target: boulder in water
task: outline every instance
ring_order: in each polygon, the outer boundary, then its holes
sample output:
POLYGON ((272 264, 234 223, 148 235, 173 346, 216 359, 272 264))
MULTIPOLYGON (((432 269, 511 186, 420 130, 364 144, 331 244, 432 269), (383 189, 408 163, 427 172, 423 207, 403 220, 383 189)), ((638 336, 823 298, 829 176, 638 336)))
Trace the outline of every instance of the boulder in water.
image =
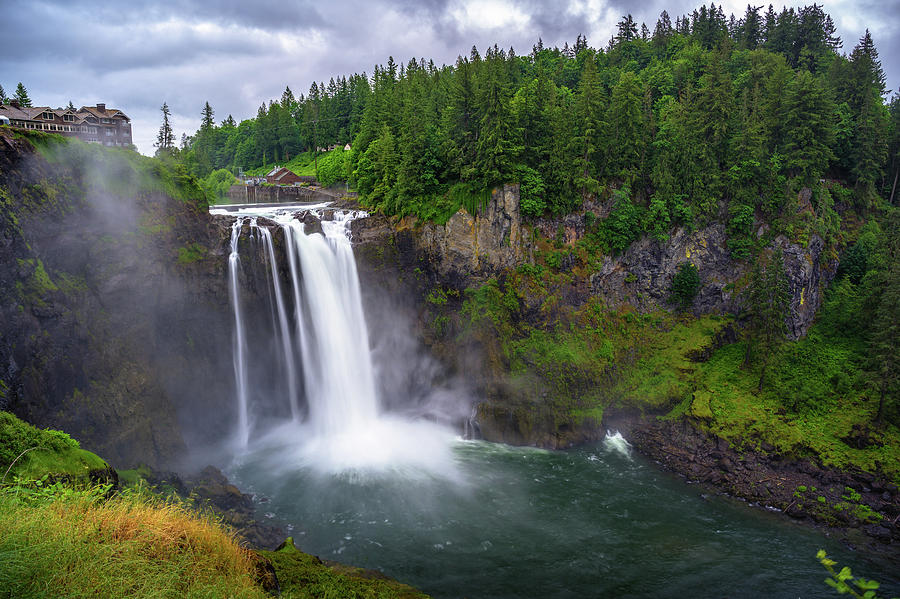
POLYGON ((315 233, 324 234, 322 227, 321 220, 312 213, 307 211, 301 214, 297 215, 297 219, 304 224, 304 231, 308 236, 315 233))

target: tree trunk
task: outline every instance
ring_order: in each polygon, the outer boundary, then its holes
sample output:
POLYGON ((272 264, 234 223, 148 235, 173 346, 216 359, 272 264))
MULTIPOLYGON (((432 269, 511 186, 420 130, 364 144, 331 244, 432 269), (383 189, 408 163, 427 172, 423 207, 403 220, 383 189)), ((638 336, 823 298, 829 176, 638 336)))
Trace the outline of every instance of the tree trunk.
POLYGON ((744 359, 742 364, 742 368, 745 368, 749 366, 751 360, 753 340, 748 337, 746 349, 744 359))
POLYGON ((889 201, 889 205, 893 205, 898 179, 898 176, 900 176, 900 167, 895 171, 895 175, 893 184, 891 194, 889 201))
POLYGON ((763 387, 765 374, 767 369, 768 359, 763 360, 762 370, 761 371, 757 389, 757 394, 761 392, 763 387))
POLYGON ((886 384, 882 383, 881 387, 881 391, 880 395, 878 408, 875 420, 876 423, 880 425, 883 424, 884 408, 886 392, 886 384))

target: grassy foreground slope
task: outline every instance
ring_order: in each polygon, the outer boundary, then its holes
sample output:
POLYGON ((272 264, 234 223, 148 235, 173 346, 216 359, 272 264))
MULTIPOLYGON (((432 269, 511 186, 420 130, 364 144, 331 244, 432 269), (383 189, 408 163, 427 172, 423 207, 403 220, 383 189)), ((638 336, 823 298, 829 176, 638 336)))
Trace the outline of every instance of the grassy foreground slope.
POLYGON ((256 552, 242 546, 240 540, 211 513, 198 513, 187 504, 157 495, 141 486, 118 490, 110 483, 96 483, 96 473, 109 470, 104 460, 78 447, 78 443, 60 431, 36 429, 8 413, 0 411, 0 477, 7 474, 0 484, 0 588, 12 598, 146 597, 151 598, 264 598, 275 589, 271 565, 280 584, 282 598, 328 597, 385 599, 395 597, 420 598, 425 596, 414 589, 374 573, 344 566, 325 564, 317 558, 299 551, 289 540, 278 552, 256 552))

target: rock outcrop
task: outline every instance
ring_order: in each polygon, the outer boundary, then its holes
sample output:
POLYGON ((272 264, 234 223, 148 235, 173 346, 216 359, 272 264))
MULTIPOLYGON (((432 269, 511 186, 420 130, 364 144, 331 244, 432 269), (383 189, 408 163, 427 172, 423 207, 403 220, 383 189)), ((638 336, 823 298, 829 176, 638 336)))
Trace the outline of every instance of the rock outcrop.
MULTIPOLYGON (((724 224, 715 223, 691 233, 681 228, 675 230, 667 241, 659 242, 645 236, 632 244, 621 256, 606 256, 599 271, 590 275, 590 290, 612 307, 630 305, 644 311, 670 307, 669 298, 672 280, 680 264, 690 262, 699 269, 700 289, 691 307, 695 315, 714 313, 738 313, 741 306, 740 292, 746 285, 751 264, 733 259, 726 244, 727 238, 724 224)), ((806 333, 821 302, 823 291, 836 271, 836 261, 824 261, 824 241, 814 234, 805 248, 781 236, 777 237, 769 247, 769 251, 777 250, 783 253, 791 296, 790 312, 786 320, 790 338, 797 339, 806 333)))
POLYGON ((507 268, 512 268, 531 259, 532 247, 528 231, 524 228, 519 209, 519 185, 505 185, 493 190, 485 209, 472 216, 462 208, 443 225, 429 223, 414 225, 402 222, 401 227, 411 227, 416 252, 425 259, 439 277, 454 280, 487 277, 507 268))

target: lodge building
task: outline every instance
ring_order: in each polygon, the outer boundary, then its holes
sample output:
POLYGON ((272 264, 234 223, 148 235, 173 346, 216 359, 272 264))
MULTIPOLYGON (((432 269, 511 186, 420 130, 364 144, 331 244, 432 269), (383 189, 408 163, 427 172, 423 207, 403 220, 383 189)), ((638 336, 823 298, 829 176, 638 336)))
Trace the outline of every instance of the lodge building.
POLYGON ((17 128, 50 132, 69 137, 75 137, 89 143, 96 143, 108 146, 131 147, 133 143, 130 118, 118 109, 108 108, 102 102, 94 106, 83 106, 79 109, 39 107, 21 107, 15 101, 10 104, 0 105, 0 122, 5 122, 4 116, 9 120, 9 125, 17 128))

